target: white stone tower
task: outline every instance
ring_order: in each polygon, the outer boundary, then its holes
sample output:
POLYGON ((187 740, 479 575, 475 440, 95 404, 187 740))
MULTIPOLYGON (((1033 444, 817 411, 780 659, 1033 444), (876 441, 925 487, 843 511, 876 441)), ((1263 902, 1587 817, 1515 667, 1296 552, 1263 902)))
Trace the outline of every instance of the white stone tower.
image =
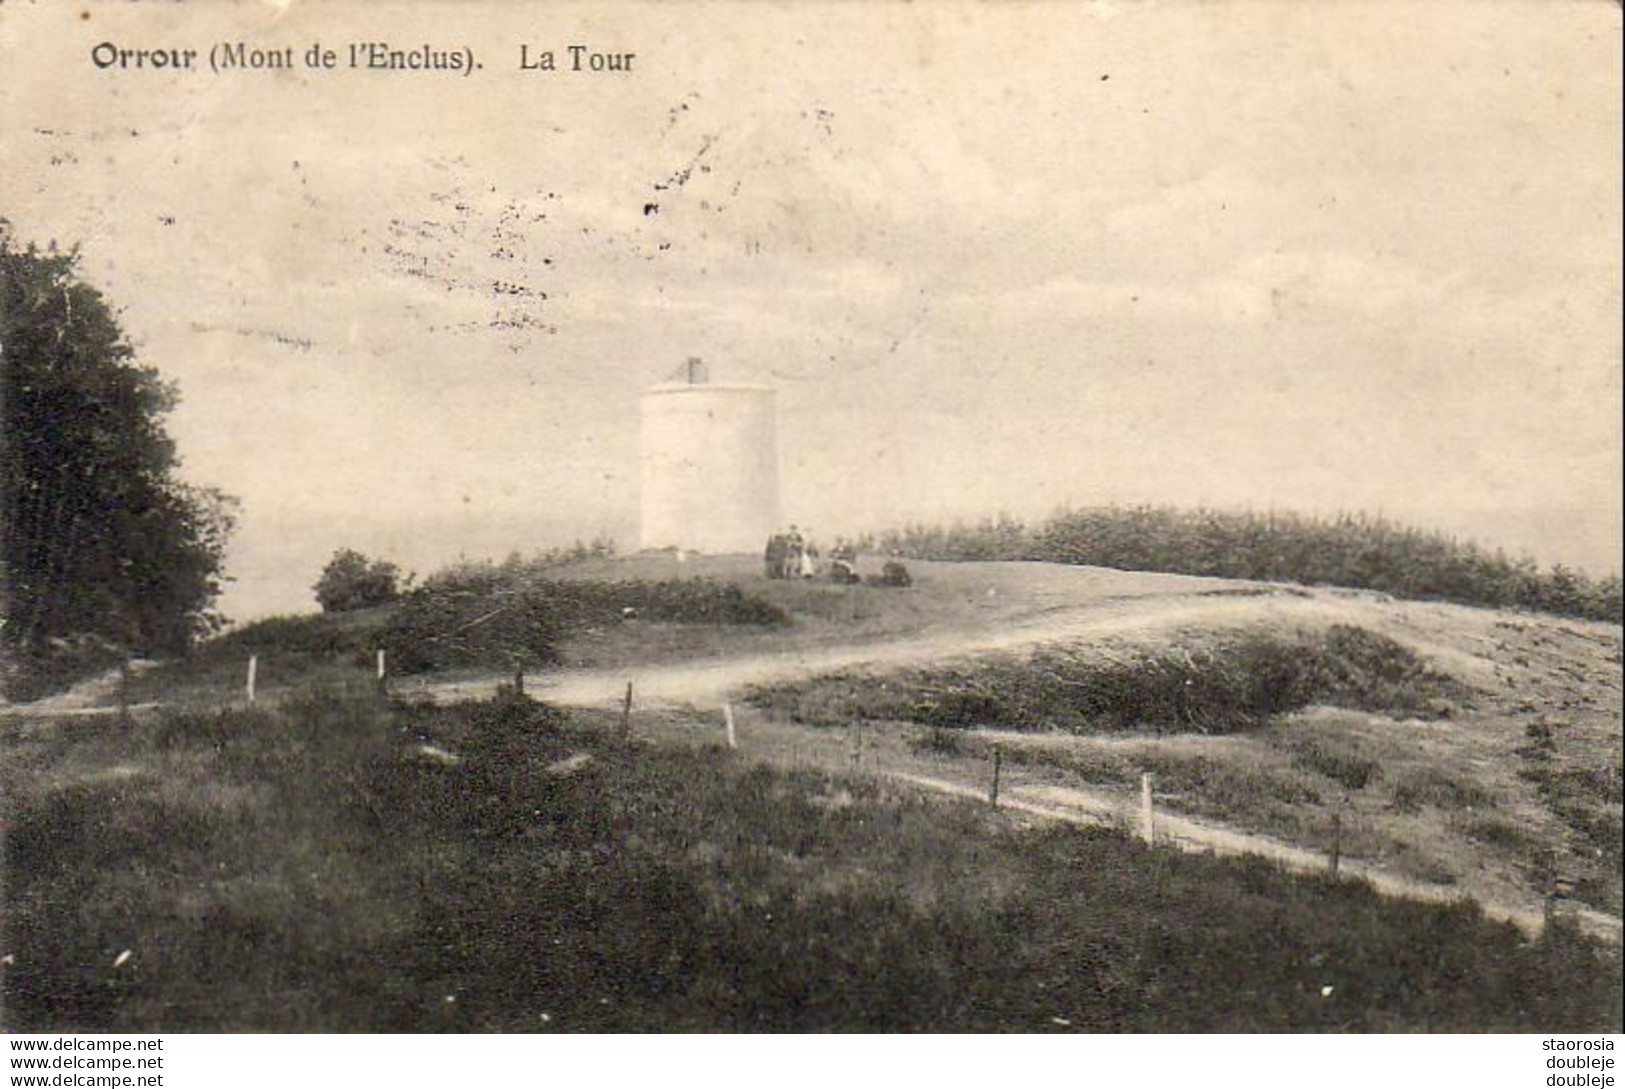
POLYGON ((710 384, 703 362, 690 358, 684 369, 683 380, 652 387, 641 398, 642 471, 641 544, 644 549, 674 547, 715 554, 761 551, 779 519, 778 458, 774 391, 766 387, 742 384, 710 384))

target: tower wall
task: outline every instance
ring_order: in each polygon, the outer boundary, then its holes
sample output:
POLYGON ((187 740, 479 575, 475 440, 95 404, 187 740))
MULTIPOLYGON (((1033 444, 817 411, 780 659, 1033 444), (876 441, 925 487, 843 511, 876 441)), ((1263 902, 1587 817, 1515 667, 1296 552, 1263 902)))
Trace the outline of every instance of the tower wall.
POLYGON ((679 547, 710 553, 759 552, 778 521, 779 480, 774 391, 760 386, 683 384, 654 387, 641 400, 641 544, 643 548, 679 547))

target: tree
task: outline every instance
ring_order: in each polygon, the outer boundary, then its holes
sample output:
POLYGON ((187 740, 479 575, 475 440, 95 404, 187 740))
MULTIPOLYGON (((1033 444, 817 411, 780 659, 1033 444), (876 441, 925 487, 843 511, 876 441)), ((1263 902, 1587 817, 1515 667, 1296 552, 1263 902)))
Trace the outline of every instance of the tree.
POLYGON ((400 570, 395 564, 382 560, 373 560, 354 550, 344 549, 335 553, 323 570, 313 590, 324 612, 344 612, 381 605, 397 599, 400 592, 400 570))
POLYGON ((55 637, 92 634, 135 650, 174 651, 221 622, 212 605, 220 592, 226 543, 234 522, 235 501, 215 490, 196 487, 178 479, 176 450, 162 423, 177 402, 176 390, 151 367, 138 363, 103 295, 78 277, 78 253, 15 247, 8 224, 0 220, 0 566, 4 571, 2 642, 12 649, 39 648, 55 637))

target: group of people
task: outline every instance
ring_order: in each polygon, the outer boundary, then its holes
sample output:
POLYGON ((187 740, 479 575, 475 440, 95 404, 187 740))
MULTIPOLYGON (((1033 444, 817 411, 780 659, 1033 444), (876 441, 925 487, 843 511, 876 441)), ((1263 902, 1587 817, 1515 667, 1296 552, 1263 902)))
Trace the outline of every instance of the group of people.
POLYGON ((818 552, 806 539, 797 526, 792 525, 787 533, 775 533, 770 537, 765 550, 766 575, 771 579, 810 578, 816 576, 818 552))
MULTIPOLYGON (((767 577, 771 579, 814 578, 822 572, 819 549, 807 540, 797 525, 791 525, 788 532, 775 533, 768 540, 764 555, 767 577)), ((835 581, 844 583, 862 581, 856 570, 857 553, 854 547, 842 540, 830 552, 828 572, 835 581)))

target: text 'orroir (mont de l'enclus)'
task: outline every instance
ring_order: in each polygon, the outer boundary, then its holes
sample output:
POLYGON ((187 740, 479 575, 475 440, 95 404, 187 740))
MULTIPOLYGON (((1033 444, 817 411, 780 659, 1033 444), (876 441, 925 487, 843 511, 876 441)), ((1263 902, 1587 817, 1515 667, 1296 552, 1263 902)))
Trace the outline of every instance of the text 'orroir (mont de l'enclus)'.
MULTIPOLYGON (((241 40, 215 42, 205 47, 174 44, 136 44, 102 41, 89 48, 89 59, 94 68, 105 71, 175 74, 297 71, 310 72, 356 72, 441 74, 470 76, 485 69, 471 45, 374 41, 351 41, 334 46, 316 40, 306 47, 241 40)), ((516 45, 511 70, 535 73, 632 74, 638 54, 622 49, 606 49, 575 42, 556 48, 526 42, 516 45)))

